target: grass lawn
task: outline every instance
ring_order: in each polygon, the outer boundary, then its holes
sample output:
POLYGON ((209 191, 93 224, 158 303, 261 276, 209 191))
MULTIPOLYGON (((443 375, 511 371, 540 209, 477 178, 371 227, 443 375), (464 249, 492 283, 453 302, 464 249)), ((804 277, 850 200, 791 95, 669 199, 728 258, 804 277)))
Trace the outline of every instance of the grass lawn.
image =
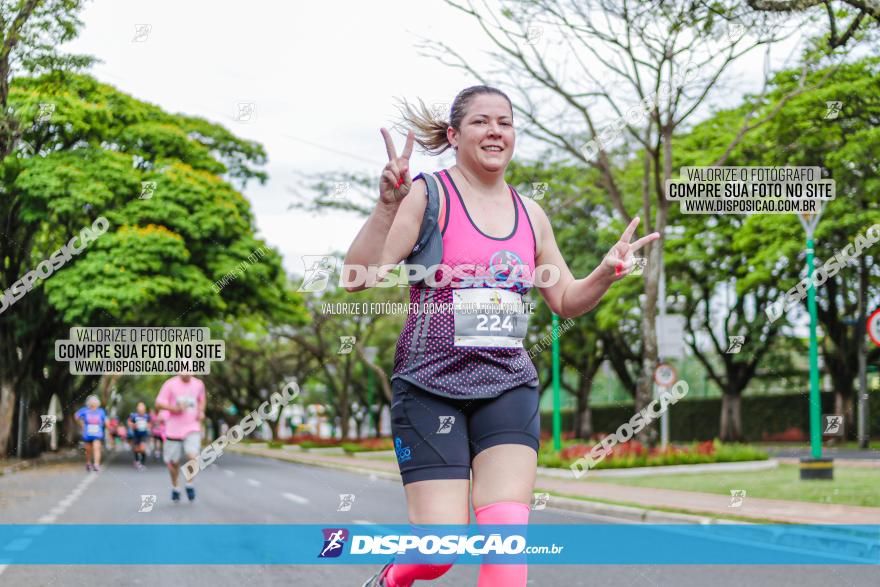
POLYGON ((746 499, 750 497, 872 507, 880 507, 880 469, 835 467, 833 481, 800 481, 797 465, 780 465, 777 469, 743 472, 696 473, 669 475, 651 475, 639 477, 592 477, 590 481, 632 486, 691 491, 729 495, 732 489, 746 489, 746 499))

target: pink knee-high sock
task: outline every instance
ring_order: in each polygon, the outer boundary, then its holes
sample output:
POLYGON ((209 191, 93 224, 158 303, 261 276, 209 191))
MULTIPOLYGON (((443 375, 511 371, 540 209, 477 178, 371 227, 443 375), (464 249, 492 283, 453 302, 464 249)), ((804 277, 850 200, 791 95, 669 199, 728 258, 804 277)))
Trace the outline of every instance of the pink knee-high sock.
MULTIPOLYGON (((526 564, 493 564, 485 562, 481 564, 478 581, 478 587, 525 587, 527 580, 528 568, 526 564)), ((528 524, 530 509, 528 504, 506 501, 489 504, 475 510, 477 523, 481 525, 511 524, 522 525, 528 524)))
POLYGON ((399 564, 395 563, 389 569, 384 578, 385 584, 389 587, 410 587, 415 580, 433 580, 445 574, 453 565, 451 564, 399 564))
MULTIPOLYGON (((384 576, 384 582, 387 587, 410 587, 415 580, 432 580, 438 578, 444 574, 454 565, 451 562, 442 564, 407 564, 393 563, 384 576)), ((428 531, 420 526, 412 525, 413 533, 417 535, 423 534, 428 531)))

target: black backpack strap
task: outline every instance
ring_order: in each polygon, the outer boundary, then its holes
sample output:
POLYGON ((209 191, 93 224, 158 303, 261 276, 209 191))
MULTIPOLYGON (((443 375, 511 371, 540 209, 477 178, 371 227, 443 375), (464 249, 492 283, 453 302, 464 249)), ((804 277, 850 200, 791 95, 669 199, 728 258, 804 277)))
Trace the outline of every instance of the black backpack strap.
POLYGON ((416 254, 423 249, 433 233, 437 229, 439 214, 439 191, 433 174, 426 174, 420 173, 413 181, 422 178, 425 182, 427 186, 427 203, 418 238, 412 250, 412 254, 416 254))
MULTIPOLYGON (((421 173, 412 180, 414 181, 420 178, 425 181, 427 188, 427 202, 418 237, 411 253, 405 260, 405 264, 421 265, 427 268, 439 264, 442 260, 442 237, 439 226, 439 212, 440 202, 439 189, 434 174, 427 174, 421 173)), ((420 280, 410 282, 410 285, 417 285, 424 282, 420 280)))

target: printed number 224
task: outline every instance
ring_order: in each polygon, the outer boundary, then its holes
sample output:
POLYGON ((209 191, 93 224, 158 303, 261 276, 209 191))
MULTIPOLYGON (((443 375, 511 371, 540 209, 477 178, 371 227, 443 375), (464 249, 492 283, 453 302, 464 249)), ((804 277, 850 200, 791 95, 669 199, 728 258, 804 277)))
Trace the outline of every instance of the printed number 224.
POLYGON ((475 330, 488 331, 496 331, 507 330, 511 332, 513 331, 513 326, 510 314, 504 317, 503 321, 501 320, 501 316, 497 314, 490 315, 477 315, 478 323, 475 330))

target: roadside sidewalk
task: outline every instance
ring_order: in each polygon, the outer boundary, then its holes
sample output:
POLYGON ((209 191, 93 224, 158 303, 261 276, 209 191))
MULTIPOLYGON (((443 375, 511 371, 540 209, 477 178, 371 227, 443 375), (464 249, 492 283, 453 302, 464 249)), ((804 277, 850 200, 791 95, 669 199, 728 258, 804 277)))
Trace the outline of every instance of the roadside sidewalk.
MULTIPOLYGON (((730 507, 730 496, 715 494, 627 486, 538 475, 536 489, 564 496, 586 500, 601 500, 630 504, 645 508, 662 508, 686 511, 693 514, 723 517, 739 517, 769 520, 776 522, 800 524, 880 524, 880 508, 875 508, 766 499, 747 497, 739 507, 730 507)), ((237 453, 278 459, 312 465, 344 469, 367 474, 374 474, 391 479, 400 479, 396 462, 344 455, 324 454, 305 451, 238 445, 225 449, 237 453)))
POLYGON ((54 453, 50 452, 45 452, 36 458, 28 459, 0 459, 0 476, 12 474, 21 470, 40 466, 48 464, 74 461, 82 458, 80 452, 75 448, 68 448, 54 453))

